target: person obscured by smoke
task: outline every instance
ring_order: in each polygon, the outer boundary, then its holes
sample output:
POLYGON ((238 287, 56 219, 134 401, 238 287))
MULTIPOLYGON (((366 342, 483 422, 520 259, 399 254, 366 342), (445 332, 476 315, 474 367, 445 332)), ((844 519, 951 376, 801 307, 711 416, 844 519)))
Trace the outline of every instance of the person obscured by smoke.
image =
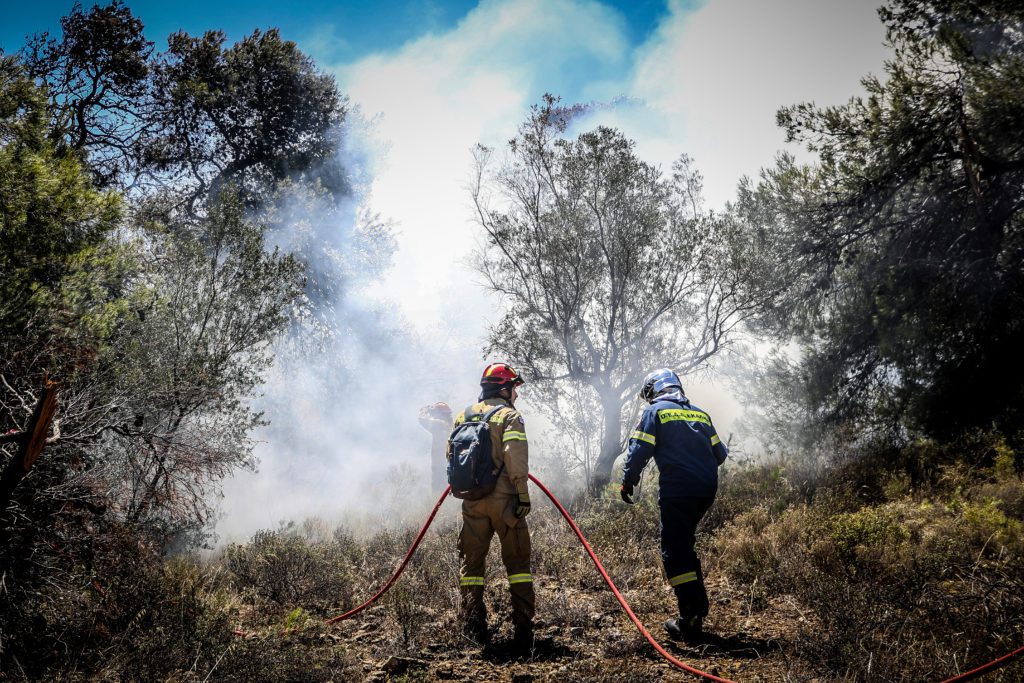
POLYGON ((446 451, 447 441, 453 426, 453 420, 451 408, 445 403, 439 402, 420 408, 418 419, 422 427, 431 434, 431 449, 430 453, 431 463, 431 492, 440 493, 447 485, 447 464, 446 451))

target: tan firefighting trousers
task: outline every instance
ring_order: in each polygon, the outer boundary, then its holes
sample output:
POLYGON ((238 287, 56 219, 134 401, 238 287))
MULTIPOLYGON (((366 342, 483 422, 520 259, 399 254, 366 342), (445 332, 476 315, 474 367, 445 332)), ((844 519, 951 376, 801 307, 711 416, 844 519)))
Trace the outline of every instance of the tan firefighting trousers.
POLYGON ((463 501, 463 524, 458 545, 461 563, 460 583, 463 622, 474 627, 486 624, 486 608, 484 604, 485 564, 492 537, 497 534, 501 544, 501 554, 508 576, 513 623, 518 628, 531 627, 535 611, 535 596, 530 564, 531 546, 528 526, 525 518, 517 520, 514 516, 516 495, 494 493, 479 501, 463 501))

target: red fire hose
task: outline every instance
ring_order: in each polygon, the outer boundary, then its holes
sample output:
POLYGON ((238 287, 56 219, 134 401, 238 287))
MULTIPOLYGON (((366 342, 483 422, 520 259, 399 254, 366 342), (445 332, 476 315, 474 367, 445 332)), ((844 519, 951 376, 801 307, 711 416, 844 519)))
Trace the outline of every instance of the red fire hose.
POLYGON ((441 506, 450 492, 451 487, 447 486, 444 490, 402 561, 391 577, 379 591, 364 603, 353 609, 341 615, 326 620, 325 624, 329 625, 349 618, 361 612, 377 600, 391 588, 405 568, 417 548, 421 542, 441 506))
POLYGON ((974 680, 989 672, 1002 667, 1024 654, 1024 646, 1016 650, 983 665, 942 682, 943 683, 960 683, 964 681, 974 680))
POLYGON ((609 575, 572 518, 553 494, 537 479, 533 475, 529 475, 531 480, 536 485, 545 493, 565 519, 580 541, 595 566, 623 609, 640 632, 662 657, 678 668, 702 678, 720 683, 735 683, 727 679, 721 678, 710 673, 692 667, 674 657, 655 640, 632 610, 617 588, 609 575))
MULTIPOLYGON (((595 566, 623 609, 641 634, 664 659, 676 667, 701 678, 719 683, 736 683, 730 680, 722 678, 688 665, 673 656, 660 645, 651 635, 623 597, 609 575, 570 515, 553 494, 535 477, 531 474, 530 479, 551 501, 567 522, 583 546, 595 566)), ((449 486, 443 492, 399 566, 387 582, 375 595, 359 606, 341 615, 326 620, 324 624, 332 624, 349 618, 359 613, 375 602, 390 589, 404 570, 450 491, 449 486)), ((1008 664, 1024 654, 1024 646, 988 663, 942 682, 943 683, 960 683, 974 679, 1008 664)))

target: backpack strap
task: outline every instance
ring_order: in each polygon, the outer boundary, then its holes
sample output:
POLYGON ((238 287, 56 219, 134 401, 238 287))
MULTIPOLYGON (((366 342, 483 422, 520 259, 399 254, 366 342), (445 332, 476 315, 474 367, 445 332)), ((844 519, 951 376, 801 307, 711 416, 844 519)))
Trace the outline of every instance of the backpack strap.
POLYGON ((503 408, 508 407, 504 405, 499 405, 494 407, 494 408, 483 415, 482 420, 484 422, 489 422, 491 417, 503 408))
MULTIPOLYGON (((484 415, 482 419, 483 422, 489 422, 490 418, 500 410, 509 406, 500 405, 495 407, 484 415)), ((502 456, 502 461, 496 475, 500 475, 505 468, 504 458, 502 456)))
POLYGON ((496 406, 485 413, 474 412, 472 409, 474 404, 465 409, 463 413, 464 423, 472 422, 471 418, 474 417, 481 416, 480 422, 489 422, 490 418, 499 411, 499 410, 509 406, 502 405, 496 406))

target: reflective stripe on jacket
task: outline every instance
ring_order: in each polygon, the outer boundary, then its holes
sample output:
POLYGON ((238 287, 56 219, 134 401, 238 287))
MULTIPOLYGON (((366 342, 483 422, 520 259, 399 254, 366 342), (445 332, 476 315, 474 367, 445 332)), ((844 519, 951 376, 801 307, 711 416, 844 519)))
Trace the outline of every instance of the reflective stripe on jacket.
POLYGON ((659 471, 660 496, 664 498, 683 496, 714 496, 717 491, 717 468, 726 458, 729 451, 718 435, 708 414, 685 400, 671 399, 663 397, 646 408, 636 428, 630 436, 627 455, 623 468, 623 483, 636 485, 646 464, 653 457, 659 471))
MULTIPOLYGON (((496 466, 505 465, 498 479, 495 493, 514 494, 528 492, 528 445, 524 419, 519 412, 509 405, 508 401, 495 397, 478 402, 469 408, 470 412, 484 414, 498 405, 505 406, 490 417, 489 423, 492 448, 492 458, 496 466)), ((459 412, 455 419, 455 426, 465 421, 465 410, 459 412)))

